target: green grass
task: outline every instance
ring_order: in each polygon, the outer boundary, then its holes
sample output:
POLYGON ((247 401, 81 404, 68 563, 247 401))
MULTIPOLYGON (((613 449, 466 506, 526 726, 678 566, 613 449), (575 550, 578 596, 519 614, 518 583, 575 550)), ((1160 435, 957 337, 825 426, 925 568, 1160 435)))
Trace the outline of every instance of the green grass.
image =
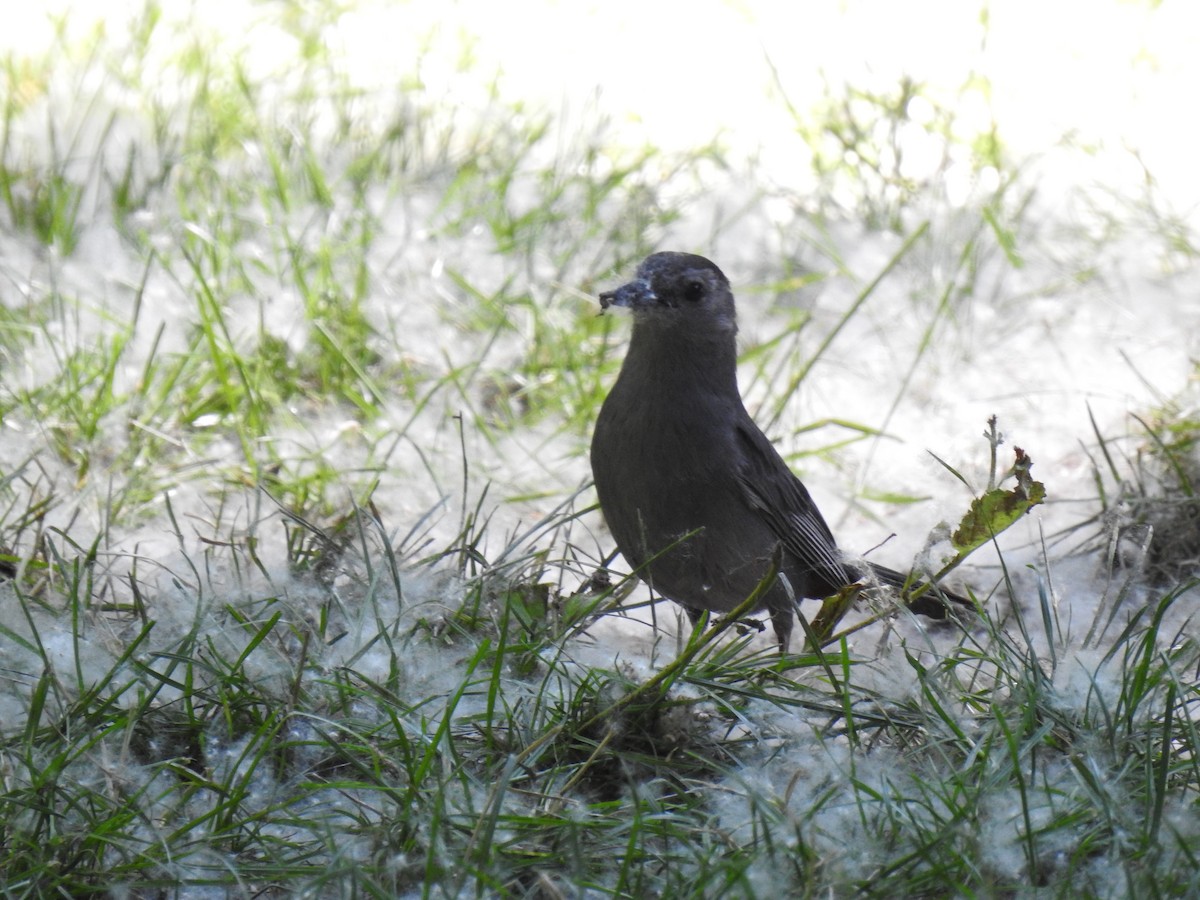
MULTIPOLYGON (((504 104, 494 85, 488 110, 450 108, 415 76, 381 96, 357 88, 320 39, 329 13, 285 6, 264 15, 304 51, 285 77, 267 78, 148 5, 131 28, 60 42, 43 58, 5 58, 0 204, 8 253, 0 254, 0 410, 6 442, 0 469, 0 897, 155 895, 468 896, 1185 896, 1198 890, 1196 646, 1189 619, 1195 577, 1176 567, 1147 591, 1138 569, 1092 623, 1073 621, 1057 603, 1058 559, 978 573, 981 618, 928 633, 906 624, 781 657, 752 631, 672 637, 667 611, 600 570, 610 549, 583 485, 586 432, 618 364, 624 326, 593 299, 702 206, 710 178, 735 166, 716 144, 685 154, 621 145, 609 121, 566 127, 547 112, 504 104), (36 104, 89 88, 46 120, 36 104), (1037 599, 1023 609, 997 600, 1007 590, 1037 599)), ((803 460, 833 468, 851 443, 881 440, 924 365, 1033 256, 1029 174, 1004 156, 999 134, 968 135, 915 83, 891 97, 853 91, 810 110, 785 109, 812 144, 817 193, 755 196, 800 211, 766 286, 745 290, 767 309, 743 362, 762 423, 806 438, 803 460), (879 421, 803 422, 793 398, 895 284, 917 284, 903 314, 915 322, 879 421), (943 143, 945 165, 967 158, 997 170, 998 188, 947 213, 936 178, 913 178, 898 152, 912 127, 943 143), (853 260, 836 230, 850 220, 895 233, 880 260, 853 260), (813 290, 840 285, 846 302, 832 311, 803 305, 813 290), (913 98, 929 99, 934 115, 910 122, 913 98)), ((1195 427, 1182 400, 1146 426, 1147 466, 1097 430, 1096 522, 1111 520, 1113 483, 1139 479, 1147 496, 1193 497, 1195 427)), ((1172 261, 1196 246, 1178 218, 1145 206, 1172 261)), ((875 510, 913 506, 912 492, 872 482, 855 502, 875 510)))
MULTIPOLYGON (((156 623, 134 596, 110 584, 110 606, 99 616, 96 572, 65 551, 53 553, 47 602, 21 589, 8 599, 2 635, 23 672, 24 721, 5 738, 4 865, 9 896, 81 893, 124 882, 146 890, 180 883, 377 893, 409 891, 524 893, 540 882, 570 891, 591 884, 618 895, 728 890, 753 897, 770 885, 931 894, 967 889, 1000 894, 1030 883, 1054 886, 1059 895, 1104 895, 1117 873, 1135 894, 1152 889, 1180 895, 1196 888, 1190 808, 1195 792, 1194 641, 1167 626, 1180 596, 1170 595, 1094 644, 1093 669, 1058 670, 1068 639, 1046 606, 1051 643, 1041 647, 1032 622, 994 623, 928 647, 895 646, 892 653, 913 690, 881 689, 872 661, 842 649, 780 659, 770 650, 750 651, 750 636, 705 646, 649 695, 623 670, 581 664, 572 657, 585 628, 613 602, 608 592, 566 599, 548 579, 568 565, 546 554, 567 545, 574 514, 564 510, 496 558, 480 559, 473 534, 443 564, 469 573, 453 581, 462 606, 403 603, 404 590, 430 568, 406 569, 381 544, 388 530, 364 515, 351 525, 355 578, 334 587, 315 565, 278 585, 225 600, 197 573, 176 572, 177 591, 195 613, 191 622, 156 623), (869 882, 849 846, 874 855, 869 882), (66 640, 76 667, 59 668, 66 640)), ((225 547, 204 553, 204 569, 254 569, 251 551, 225 547)))

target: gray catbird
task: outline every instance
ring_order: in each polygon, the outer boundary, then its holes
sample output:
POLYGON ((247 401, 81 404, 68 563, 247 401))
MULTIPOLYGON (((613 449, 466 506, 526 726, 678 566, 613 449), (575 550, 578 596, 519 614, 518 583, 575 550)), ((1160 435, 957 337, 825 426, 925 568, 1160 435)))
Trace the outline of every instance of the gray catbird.
MULTIPOLYGON (((858 566, 845 561, 812 498, 744 408, 737 383, 735 304, 728 280, 716 265, 699 255, 661 251, 642 261, 634 281, 600 296, 601 307, 628 306, 635 316, 632 337, 620 373, 597 418, 591 448, 591 463, 601 510, 624 558, 657 592, 685 607, 694 621, 703 611, 728 612, 748 598, 779 555, 781 577, 762 597, 782 649, 787 649, 794 622, 793 599, 826 597, 864 577, 858 566)), ((966 599, 930 588, 909 603, 912 611, 938 619, 947 616, 946 600, 970 606, 966 599)), ((901 573, 873 564, 862 566, 884 583, 900 588, 908 581, 901 573)))

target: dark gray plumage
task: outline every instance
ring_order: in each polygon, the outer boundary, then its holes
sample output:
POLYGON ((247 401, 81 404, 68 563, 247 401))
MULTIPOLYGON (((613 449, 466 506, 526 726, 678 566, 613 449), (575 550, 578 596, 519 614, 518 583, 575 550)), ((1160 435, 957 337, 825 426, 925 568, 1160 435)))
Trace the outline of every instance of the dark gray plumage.
MULTIPOLYGON (((714 263, 698 255, 664 252, 651 255, 639 266, 635 281, 600 295, 601 307, 628 306, 635 316, 632 337, 621 371, 598 416, 591 445, 591 463, 602 512, 624 558, 658 593, 685 606, 695 620, 702 610, 728 612, 746 600, 767 572, 777 548, 781 549, 781 570, 796 598, 824 598, 863 576, 844 561, 829 529, 806 489, 744 409, 737 382, 735 303, 727 279, 714 263)), ((786 650, 794 623, 793 604, 784 585, 777 581, 763 597, 780 643, 786 650)), ((947 614, 943 598, 969 605, 965 599, 930 591, 910 603, 912 611, 941 619, 947 614)), ((891 569, 870 564, 873 574, 888 585, 902 586, 907 578, 891 569)))

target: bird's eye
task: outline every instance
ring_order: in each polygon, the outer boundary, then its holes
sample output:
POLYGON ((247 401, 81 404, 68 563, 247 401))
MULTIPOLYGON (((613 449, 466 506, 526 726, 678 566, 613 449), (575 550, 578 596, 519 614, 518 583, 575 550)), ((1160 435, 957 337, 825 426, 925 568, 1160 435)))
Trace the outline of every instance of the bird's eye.
POLYGON ((685 299, 692 303, 697 302, 703 298, 704 294, 704 286, 702 282, 697 280, 688 280, 684 286, 683 294, 685 299))

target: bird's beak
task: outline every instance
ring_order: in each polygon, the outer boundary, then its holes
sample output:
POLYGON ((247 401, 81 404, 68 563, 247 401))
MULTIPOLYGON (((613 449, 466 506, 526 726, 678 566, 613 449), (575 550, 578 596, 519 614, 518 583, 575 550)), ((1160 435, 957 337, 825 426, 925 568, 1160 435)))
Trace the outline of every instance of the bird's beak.
POLYGON ((611 306, 618 306, 630 308, 636 310, 644 308, 658 300, 648 280, 644 279, 638 279, 620 287, 613 291, 601 293, 599 297, 602 310, 607 309, 611 306))

